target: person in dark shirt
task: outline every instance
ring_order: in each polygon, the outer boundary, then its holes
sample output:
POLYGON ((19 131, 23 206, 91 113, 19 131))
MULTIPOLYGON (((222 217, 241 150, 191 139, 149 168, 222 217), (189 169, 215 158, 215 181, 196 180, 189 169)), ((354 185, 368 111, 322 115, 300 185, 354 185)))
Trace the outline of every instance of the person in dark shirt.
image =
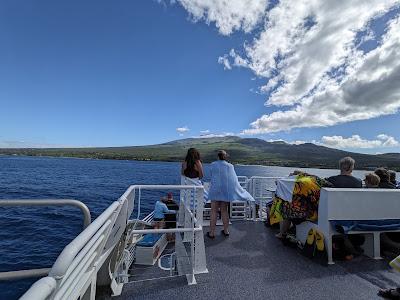
MULTIPOLYGON (((349 157, 343 157, 339 162, 340 175, 332 176, 325 179, 329 182, 332 183, 335 188, 362 188, 362 181, 358 178, 352 176, 352 171, 354 170, 355 162, 353 158, 349 157)), ((345 235, 342 242, 344 246, 343 253, 346 260, 351 260, 353 257, 353 255, 359 255, 362 251, 360 246, 365 242, 365 237, 361 235, 351 235, 349 236, 345 235)), ((342 229, 336 228, 340 232, 342 232, 342 229)))
POLYGON ((399 184, 396 179, 396 172, 392 170, 389 170, 390 182, 397 188, 399 188, 399 184))
POLYGON ((388 170, 384 168, 379 168, 375 170, 374 173, 380 177, 380 179, 379 188, 388 189, 394 189, 397 187, 391 182, 390 181, 390 175, 388 170))
MULTIPOLYGON (((166 213, 165 216, 165 228, 167 229, 176 228, 176 221, 177 221, 176 217, 176 213, 166 213)), ((167 198, 165 203, 169 210, 173 211, 177 211, 179 210, 179 206, 177 204, 173 199, 173 197, 172 193, 167 193, 167 198)), ((167 240, 169 241, 173 241, 174 239, 174 234, 172 233, 168 233, 167 236, 167 240)))
POLYGON ((352 176, 352 172, 354 168, 355 164, 355 162, 353 158, 349 157, 344 157, 339 161, 340 175, 332 176, 328 178, 325 179, 334 185, 333 186, 336 188, 362 188, 362 181, 358 178, 352 176))

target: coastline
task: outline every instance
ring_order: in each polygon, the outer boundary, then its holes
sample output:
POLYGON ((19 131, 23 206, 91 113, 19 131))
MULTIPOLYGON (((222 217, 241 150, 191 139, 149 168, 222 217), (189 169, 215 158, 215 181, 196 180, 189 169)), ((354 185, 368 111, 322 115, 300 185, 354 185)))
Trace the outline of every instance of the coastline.
POLYGON ((373 170, 379 167, 385 167, 393 170, 400 171, 400 153, 391 153, 378 155, 350 152, 308 143, 299 145, 295 145, 283 143, 275 143, 255 138, 226 137, 222 138, 202 138, 177 140, 157 145, 139 146, 108 147, 72 148, 0 148, 0 155, 43 157, 53 157, 87 159, 101 159, 135 161, 172 162, 181 162, 189 148, 197 148, 201 154, 201 158, 204 163, 210 163, 216 159, 216 154, 219 149, 227 150, 233 164, 252 166, 274 166, 298 168, 336 169, 340 159, 347 156, 353 157, 356 162, 356 168, 368 170, 373 170))
MULTIPOLYGON (((86 157, 70 156, 41 155, 34 155, 12 154, 12 155, 0 153, 0 157, 18 157, 41 158, 52 158, 65 159, 88 160, 94 160, 115 161, 138 162, 161 163, 180 163, 182 160, 147 160, 131 159, 109 158, 86 157)), ((253 163, 246 164, 242 162, 239 163, 231 162, 234 166, 245 167, 280 167, 284 168, 305 169, 331 170, 336 170, 336 167, 322 166, 316 166, 310 165, 306 166, 292 165, 265 164, 251 164, 253 163)), ((374 171, 372 169, 368 169, 355 169, 355 171, 368 172, 374 171)), ((206 164, 212 163, 211 162, 202 162, 206 164)), ((395 170, 396 172, 400 172, 400 170, 395 170)))

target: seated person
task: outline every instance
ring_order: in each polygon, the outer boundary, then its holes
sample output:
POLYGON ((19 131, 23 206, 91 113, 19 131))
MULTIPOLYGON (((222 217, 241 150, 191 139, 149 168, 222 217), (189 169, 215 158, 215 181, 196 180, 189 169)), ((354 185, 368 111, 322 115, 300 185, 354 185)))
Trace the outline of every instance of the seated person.
POLYGON ((397 187, 392 183, 390 181, 390 177, 389 172, 387 169, 383 168, 379 168, 375 170, 374 173, 380 177, 380 179, 379 188, 390 189, 394 189, 397 187))
POLYGON ((332 176, 328 178, 325 179, 334 185, 333 186, 336 188, 362 188, 362 181, 356 177, 352 176, 352 172, 354 168, 355 164, 355 162, 353 158, 349 157, 344 157, 346 158, 343 158, 339 161, 340 175, 332 176))
POLYGON ((380 180, 379 176, 378 176, 374 173, 369 173, 365 175, 364 183, 366 188, 378 188, 379 186, 380 180))
MULTIPOLYGON (((173 213, 165 213, 165 228, 167 229, 176 228, 176 214, 175 212, 173 213)), ((166 203, 165 203, 169 210, 171 210, 175 211, 179 210, 179 206, 177 204, 173 199, 173 197, 172 193, 168 193, 167 196, 166 203)), ((167 240, 169 241, 173 241, 174 237, 173 233, 168 233, 167 236, 167 240)))
POLYGON ((164 228, 165 224, 165 214, 174 214, 177 212, 173 210, 169 210, 166 204, 167 200, 165 197, 162 197, 161 200, 158 200, 155 205, 153 220, 154 222, 154 229, 159 229, 164 228))
MULTIPOLYGON (((394 182, 395 180, 396 173, 393 171, 388 171, 387 169, 383 168, 379 168, 375 170, 375 173, 380 177, 381 183, 379 184, 379 188, 388 189, 396 189, 396 185, 392 182, 394 175, 394 182), (391 172, 395 173, 392 176, 392 181, 391 178, 391 172)), ((383 245, 383 249, 397 249, 400 242, 400 233, 396 232, 386 232, 388 233, 383 233, 381 239, 383 245)))
MULTIPOLYGON (((344 157, 339 161, 340 175, 330 177, 326 179, 328 181, 332 183, 335 188, 362 188, 362 181, 358 178, 352 176, 352 171, 354 170, 355 162, 353 158, 349 157, 344 157)), ((342 249, 344 253, 344 257, 348 260, 352 259, 354 255, 359 255, 362 251, 360 247, 365 241, 365 237, 361 235, 351 235, 349 236, 344 236, 342 243, 343 243, 344 249, 342 249)), ((341 232, 340 228, 335 228, 340 232, 341 232)))
POLYGON ((396 176, 396 172, 392 170, 389 170, 390 182, 394 184, 396 188, 400 188, 400 184, 398 181, 397 183, 396 176))
POLYGON ((319 177, 296 170, 287 178, 283 178, 276 181, 277 187, 273 201, 270 209, 269 218, 269 223, 272 225, 279 222, 280 230, 281 231, 275 236, 284 240, 290 227, 291 223, 298 224, 306 220, 315 221, 317 220, 318 212, 318 207, 320 191, 321 187, 331 187, 332 184, 319 177))

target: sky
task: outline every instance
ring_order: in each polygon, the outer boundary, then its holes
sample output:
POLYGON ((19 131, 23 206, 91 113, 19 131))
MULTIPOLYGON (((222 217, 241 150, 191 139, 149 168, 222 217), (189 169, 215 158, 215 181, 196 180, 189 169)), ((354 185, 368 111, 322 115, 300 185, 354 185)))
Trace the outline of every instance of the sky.
POLYGON ((280 140, 297 144, 307 142, 363 153, 400 152, 400 1, 382 0, 325 1, 321 0, 279 1, 271 0, 176 0, 64 1, 2 0, 0 4, 0 147, 56 147, 119 146, 155 144, 183 138, 233 135, 262 138, 268 141, 280 140))

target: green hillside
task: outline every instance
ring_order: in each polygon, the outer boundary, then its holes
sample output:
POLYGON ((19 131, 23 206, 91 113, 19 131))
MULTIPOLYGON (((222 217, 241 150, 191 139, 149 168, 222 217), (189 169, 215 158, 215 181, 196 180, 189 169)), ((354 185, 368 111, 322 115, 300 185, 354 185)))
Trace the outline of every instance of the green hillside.
POLYGON ((231 136, 219 138, 194 138, 179 140, 157 145, 141 146, 115 147, 93 148, 63 148, 41 149, 0 149, 0 154, 11 155, 46 156, 91 158, 108 159, 139 160, 170 161, 182 161, 188 148, 195 147, 200 151, 204 162, 209 162, 215 160, 217 150, 222 149, 227 150, 233 163, 252 164, 271 165, 299 167, 336 168, 338 160, 345 156, 352 156, 357 161, 357 168, 370 169, 380 166, 384 166, 393 169, 400 170, 400 154, 396 153, 372 155, 353 153, 311 144, 293 145, 282 142, 267 142, 263 140, 254 138, 242 138, 231 136))

